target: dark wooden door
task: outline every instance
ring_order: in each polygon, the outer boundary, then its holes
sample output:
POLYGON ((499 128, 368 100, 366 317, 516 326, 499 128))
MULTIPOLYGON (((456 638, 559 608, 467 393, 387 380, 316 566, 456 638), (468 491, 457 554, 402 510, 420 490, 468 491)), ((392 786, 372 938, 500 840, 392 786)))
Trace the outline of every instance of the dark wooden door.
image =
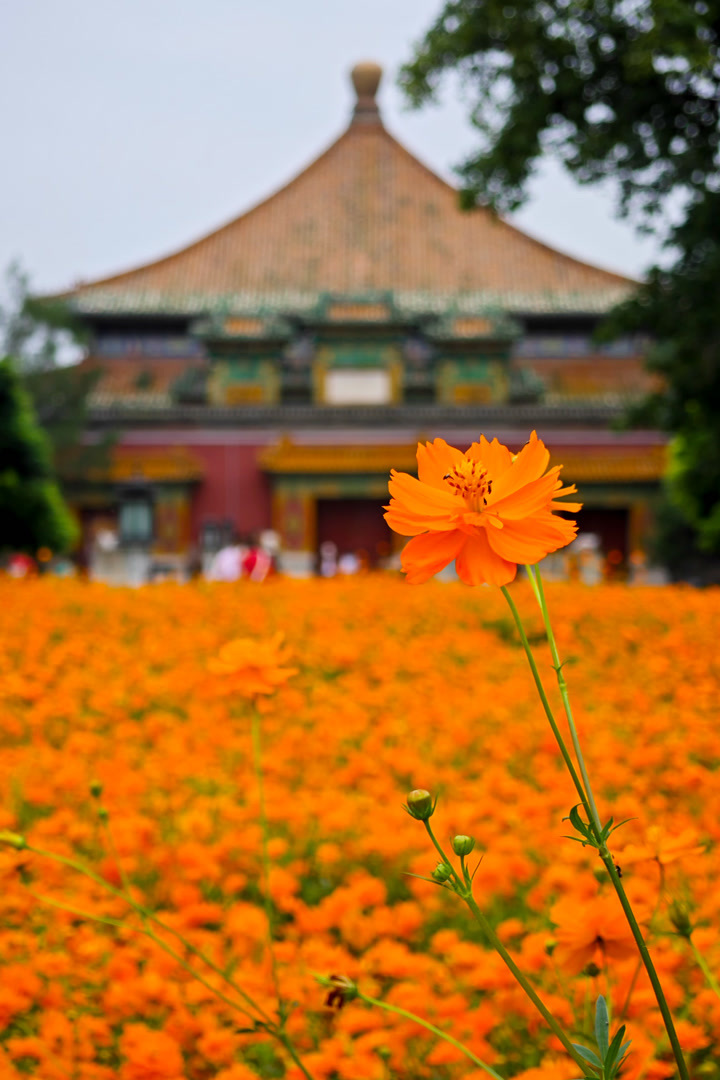
POLYGON ((390 550, 391 532, 384 519, 382 503, 377 499, 319 499, 317 505, 317 530, 318 546, 326 540, 336 543, 339 555, 346 553, 360 553, 368 565, 375 566, 380 559, 386 558, 390 550))

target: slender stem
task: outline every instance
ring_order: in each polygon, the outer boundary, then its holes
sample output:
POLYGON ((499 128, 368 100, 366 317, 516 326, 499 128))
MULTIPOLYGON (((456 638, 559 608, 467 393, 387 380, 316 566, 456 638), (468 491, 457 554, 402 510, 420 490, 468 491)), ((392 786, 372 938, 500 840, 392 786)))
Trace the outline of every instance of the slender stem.
MULTIPOLYGON (((470 888, 454 873, 457 894, 465 901, 486 935, 517 981, 568 1053, 578 1065, 585 1069, 585 1063, 543 1002, 495 932, 492 926, 477 904, 470 888)), ((434 845, 445 862, 452 866, 435 837, 429 821, 425 820, 424 825, 434 845)))
POLYGON ((689 1080, 689 1075, 670 1011, 661 984, 644 938, 621 880, 616 871, 614 860, 604 843, 600 849, 600 855, 615 888, 655 994, 663 1019, 680 1076, 684 1080, 689 1080))
POLYGON ((687 934, 686 937, 697 963, 704 975, 710 987, 716 995, 720 998, 720 985, 717 979, 709 967, 706 960, 693 940, 691 934, 687 934))
MULTIPOLYGON (((241 1005, 228 997, 221 991, 210 983, 177 953, 151 930, 145 920, 142 926, 130 928, 146 936, 172 957, 180 966, 207 988, 217 997, 233 1009, 240 1012, 250 1020, 255 1021, 255 1017, 241 1005)), ((29 894, 41 902, 53 907, 69 912, 85 919, 90 920, 117 927, 125 927, 129 925, 123 921, 93 914, 77 908, 72 905, 66 904, 28 890, 29 894)))
POLYGON ((366 1003, 396 1014, 412 1021, 420 1025, 457 1048, 479 1067, 496 1080, 504 1080, 499 1074, 475 1055, 463 1044, 447 1033, 417 1015, 402 1008, 364 994, 358 990, 357 997, 366 1003))
POLYGON ((536 594, 541 610, 562 701, 577 761, 594 823, 599 833, 602 828, 577 730, 574 719, 570 702, 568 689, 554 635, 545 598, 539 566, 532 567, 528 566, 527 570, 531 581, 536 587, 536 594))
POLYGON ((73 859, 29 845, 27 845, 26 850, 59 863, 87 877, 113 895, 125 901, 144 919, 152 922, 161 929, 175 937, 183 946, 223 979, 248 1005, 254 1008, 264 1022, 272 1025, 272 1018, 217 964, 178 932, 166 924, 152 912, 138 904, 133 897, 116 888, 88 867, 73 859))
POLYGON ((506 586, 502 586, 501 590, 511 610, 535 683, 545 713, 552 730, 561 753, 586 813, 589 821, 593 820, 589 802, 585 790, 578 774, 556 721, 549 702, 518 610, 506 586))
MULTIPOLYGON (((644 938, 607 845, 602 836, 602 828, 589 784, 587 779, 587 796, 582 799, 589 823, 594 834, 600 856, 607 870, 624 912, 655 994, 671 1046, 681 1080, 689 1080, 687 1068, 664 992, 644 938)), ((538 568, 527 568, 541 607, 558 680, 580 768, 585 780, 587 773, 569 703, 569 698, 560 660, 555 643, 538 568)), ((557 726, 545 694, 529 643, 520 622, 520 617, 507 589, 503 587, 503 591, 514 615, 537 688, 554 733, 559 738, 557 726)), ((568 756, 562 753, 577 789, 585 791, 568 756)))
POLYGON ((105 834, 108 849, 116 865, 124 893, 130 897, 130 882, 126 874, 119 856, 119 853, 114 840, 106 810, 102 810, 99 816, 100 817, 101 827, 105 834))
POLYGON ((211 984, 203 975, 194 968, 178 953, 152 931, 146 924, 142 931, 147 937, 176 961, 184 970, 208 989, 218 998, 253 1021, 254 1017, 244 1007, 233 1001, 219 989, 211 984))
POLYGON ((307 1069, 297 1052, 291 1040, 282 1029, 277 1029, 277 1037, 285 1048, 292 1059, 306 1078, 306 1080, 314 1080, 313 1076, 307 1069))
POLYGON ((260 716, 255 703, 251 712, 251 727, 254 769, 258 791, 260 818, 262 841, 261 845, 264 901, 267 923, 268 946, 271 963, 272 978, 278 1003, 278 1010, 282 1025, 283 1009, 274 944, 274 916, 272 898, 270 892, 270 860, 268 848, 268 837, 269 831, 265 800, 263 767, 262 762, 261 731, 260 716))
MULTIPOLYGON (((618 1022, 622 1022, 625 1018, 640 972, 643 966, 642 958, 639 958, 629 986, 628 991, 618 1017, 618 1022)), ((658 894, 652 911, 647 924, 648 931, 652 930, 653 924, 659 910, 663 895, 665 875, 662 863, 658 863, 660 875, 658 894)))
POLYGON ((451 861, 445 853, 437 839, 428 820, 425 820, 423 823, 430 838, 441 858, 443 863, 450 867, 452 871, 452 877, 455 883, 459 886, 463 884, 456 872, 451 861))
MULTIPOLYGON (((222 1001, 256 1023, 257 1017, 212 985, 179 954, 153 932, 147 924, 151 922, 172 935, 192 954, 202 961, 226 982, 259 1015, 264 1026, 284 1047, 308 1080, 314 1079, 304 1065, 284 1028, 284 1019, 281 1012, 280 1026, 218 965, 180 934, 135 901, 132 896, 116 888, 81 863, 63 856, 27 845, 27 850, 62 864, 88 877, 113 895, 126 901, 142 920, 142 926, 135 929, 146 936, 176 960, 178 964, 222 1001)), ((121 921, 85 913, 48 898, 37 897, 53 906, 66 909, 87 918, 117 926, 128 925, 121 921)))

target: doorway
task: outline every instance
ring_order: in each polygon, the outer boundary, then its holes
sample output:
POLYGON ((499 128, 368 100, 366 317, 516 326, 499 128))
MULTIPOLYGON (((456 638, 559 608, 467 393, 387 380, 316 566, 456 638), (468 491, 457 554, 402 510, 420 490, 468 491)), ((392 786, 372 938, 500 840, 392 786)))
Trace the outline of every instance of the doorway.
POLYGON ((616 558, 618 563, 625 564, 628 558, 629 512, 627 508, 592 508, 583 509, 573 516, 577 521, 578 533, 590 533, 598 535, 601 553, 605 556, 612 552, 621 554, 622 559, 616 558))
POLYGON ((371 568, 381 565, 390 555, 392 534, 384 519, 382 502, 378 499, 357 498, 317 499, 317 538, 318 550, 325 541, 336 544, 338 555, 354 553, 359 556, 361 564, 371 568))

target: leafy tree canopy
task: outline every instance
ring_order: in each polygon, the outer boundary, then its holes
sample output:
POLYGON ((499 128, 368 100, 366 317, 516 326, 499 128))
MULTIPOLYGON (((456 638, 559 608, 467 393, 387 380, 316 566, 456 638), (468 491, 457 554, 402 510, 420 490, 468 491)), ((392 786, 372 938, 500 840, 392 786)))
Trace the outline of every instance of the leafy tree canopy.
POLYGON ((618 184, 620 213, 633 215, 640 228, 657 229, 678 257, 671 268, 654 268, 633 299, 615 312, 604 330, 607 336, 640 329, 650 332, 656 341, 647 362, 663 378, 663 388, 634 413, 634 420, 655 423, 676 434, 667 484, 660 554, 679 571, 694 556, 713 556, 720 581, 720 10, 720 0, 449 0, 401 73, 401 83, 413 105, 431 100, 447 72, 459 73, 469 97, 472 122, 478 130, 478 151, 459 166, 465 206, 482 202, 504 212, 521 204, 531 175, 542 154, 554 154, 581 183, 610 179, 618 184), (670 194, 679 198, 684 208, 679 223, 667 228, 663 215, 670 194))
POLYGON ((18 263, 12 263, 6 271, 4 291, 8 299, 0 308, 0 355, 11 356, 29 394, 38 420, 48 437, 57 471, 61 477, 77 478, 93 467, 101 467, 107 463, 112 436, 90 446, 84 444, 82 438, 87 425, 88 400, 100 373, 83 367, 76 362, 80 346, 84 345, 86 332, 63 301, 36 297, 31 294, 28 276, 18 263))
POLYGON ((481 134, 481 147, 458 169, 470 195, 492 203, 501 211, 516 208, 522 200, 529 175, 542 153, 553 152, 583 183, 610 177, 619 184, 623 209, 636 209, 651 217, 662 209, 664 197, 677 188, 695 197, 720 188, 717 172, 720 89, 720 0, 450 0, 401 74, 401 83, 415 106, 430 99, 447 70, 459 71, 470 94, 472 121, 481 134))
POLYGON ((49 442, 36 421, 29 396, 25 391, 10 359, 0 360, 0 550, 25 550, 33 553, 43 546, 57 552, 68 550, 76 538, 77 532, 73 519, 63 501, 54 477, 49 442))

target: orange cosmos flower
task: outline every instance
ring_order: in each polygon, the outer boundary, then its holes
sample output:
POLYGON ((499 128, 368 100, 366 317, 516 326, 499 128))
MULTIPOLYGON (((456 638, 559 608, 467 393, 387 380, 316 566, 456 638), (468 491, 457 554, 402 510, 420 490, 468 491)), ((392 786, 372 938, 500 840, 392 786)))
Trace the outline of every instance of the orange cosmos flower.
POLYGON ((278 633, 271 638, 260 641, 248 638, 233 640, 221 648, 218 656, 209 661, 208 668, 214 674, 230 676, 232 691, 247 697, 271 694, 297 672, 297 669, 282 666, 289 657, 289 651, 283 644, 283 633, 278 633))
POLYGON ((468 585, 504 585, 515 579, 517 564, 534 564, 548 554, 570 543, 576 536, 576 523, 556 516, 554 510, 578 511, 581 503, 558 503, 557 499, 577 491, 574 486, 564 487, 559 479, 560 465, 547 470, 549 453, 534 431, 525 447, 515 456, 495 439, 490 442, 483 436, 464 454, 441 439, 417 447, 418 478, 392 470, 389 488, 392 497, 385 517, 392 530, 412 538, 402 551, 402 567, 410 584, 423 583, 455 559, 459 577, 468 585))
POLYGON ((703 855, 707 848, 700 842, 697 831, 690 827, 675 835, 665 832, 660 826, 652 825, 647 828, 645 844, 629 844, 617 854, 618 860, 624 865, 647 861, 655 861, 662 867, 685 857, 703 855))
POLYGON ((553 956, 560 966, 570 972, 579 973, 591 962, 602 968, 606 960, 622 960, 636 954, 637 946, 617 900, 613 897, 599 896, 593 899, 581 900, 575 897, 568 897, 556 903, 550 913, 550 917, 557 927, 555 935, 557 944, 553 956))

